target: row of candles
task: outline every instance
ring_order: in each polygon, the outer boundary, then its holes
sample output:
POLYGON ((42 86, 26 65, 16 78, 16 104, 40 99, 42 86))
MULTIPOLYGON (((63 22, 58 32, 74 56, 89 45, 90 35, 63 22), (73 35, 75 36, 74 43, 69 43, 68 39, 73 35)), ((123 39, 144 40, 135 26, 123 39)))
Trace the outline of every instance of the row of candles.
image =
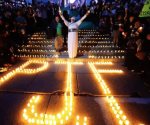
POLYGON ((78 35, 81 36, 87 36, 87 37, 91 36, 104 37, 109 37, 111 35, 107 34, 101 34, 98 32, 78 32, 78 35))
MULTIPOLYGON (((84 52, 89 53, 123 53, 126 51, 122 50, 92 50, 88 51, 84 50, 78 50, 79 53, 86 53, 84 52)), ((18 49, 18 52, 55 52, 55 50, 50 50, 36 49, 21 49, 23 50, 18 49)), ((66 50, 64 51, 63 52, 63 53, 67 53, 69 51, 66 50)))
POLYGON ((22 46, 18 45, 17 47, 28 48, 49 48, 53 46, 51 45, 20 45, 22 46))
MULTIPOLYGON (((119 48, 113 45, 80 45, 77 47, 84 48, 88 47, 89 49, 89 47, 92 48, 119 48)), ((20 47, 25 48, 29 48, 32 47, 30 48, 34 47, 32 48, 36 47, 34 48, 38 47, 40 48, 41 47, 46 47, 44 48, 48 47, 52 47, 52 45, 22 45, 17 47, 19 48, 20 47)))
POLYGON ((95 56, 91 55, 89 56, 88 57, 88 58, 95 59, 125 59, 125 56, 95 56))
POLYGON ((49 58, 54 56, 52 55, 34 55, 36 54, 32 55, 27 55, 23 54, 25 55, 15 55, 15 57, 21 58, 19 57, 24 58, 24 57, 27 58, 49 58))
POLYGON ((49 50, 37 49, 21 49, 23 50, 18 49, 18 52, 55 52, 55 50, 49 50))
POLYGON ((39 35, 35 34, 31 36, 34 37, 45 37, 47 35, 45 34, 37 34, 39 35))
MULTIPOLYGON (((91 45, 82 45, 84 46, 79 45, 78 47, 83 48, 87 48, 85 47, 90 48, 88 47, 95 48, 119 48, 117 46, 111 45, 95 45, 97 46, 91 45)), ((31 46, 17 46, 20 47, 24 47, 22 48, 31 47, 38 47, 36 46, 41 47, 39 46, 43 47, 45 47, 42 45, 35 45, 37 46, 33 45, 29 45, 31 46)), ((49 46, 49 44, 47 47, 51 47, 50 46, 53 47, 51 45, 49 46)), ((120 51, 124 51, 122 50, 120 50, 120 51)), ((45 46, 46 47, 46 44, 45 46)), ((118 51, 119 51, 119 50, 118 50, 118 51)))
MULTIPOLYGON (((15 55, 15 57, 21 58, 19 57, 24 58, 51 58, 55 56, 53 55, 39 55, 33 54, 35 55, 28 55, 30 54, 26 55, 25 54, 23 55, 19 54, 21 55, 15 55)), ((126 57, 124 56, 101 56, 93 55, 89 55, 88 58, 93 59, 123 59, 126 57)), ((58 57, 57 55, 56 57, 58 57)))
POLYGON ((79 40, 82 39, 89 39, 100 40, 100 39, 103 40, 107 40, 111 38, 107 37, 103 38, 99 37, 100 38, 96 37, 85 37, 83 38, 79 38, 79 40))
POLYGON ((78 47, 79 47, 83 48, 81 47, 86 48, 86 47, 90 48, 88 47, 95 48, 119 48, 113 45, 95 45, 97 46, 91 45, 82 45, 84 46, 79 45, 78 47))
MULTIPOLYGON (((84 38, 84 40, 88 39, 93 40, 109 40, 111 38, 107 37, 95 37, 97 36, 89 37, 85 36, 83 37, 79 37, 79 40, 83 40, 84 38)), ((46 40, 46 38, 44 37, 30 37, 32 38, 28 38, 28 40, 34 41, 37 40, 35 41, 42 40, 44 43, 46 40)))
MULTIPOLYGON (((95 30, 78 30, 79 33, 96 33, 97 34, 98 33, 99 34, 99 32, 95 30)), ((47 34, 44 32, 37 32, 39 33, 35 33, 31 36, 35 36, 40 35, 42 36, 47 34)), ((101 36, 105 36, 109 34, 102 34, 104 35, 100 35, 101 36)))
POLYGON ((95 31, 78 31, 79 34, 92 34, 90 33, 95 34, 99 34, 99 32, 95 31))
MULTIPOLYGON (((97 61, 91 62, 93 61, 89 61, 87 62, 95 65, 113 65, 113 63, 109 61, 97 61)), ((69 61, 70 64, 81 65, 85 64, 81 61, 69 61)), ((67 61, 58 60, 54 62, 56 63, 54 64, 66 64, 69 62, 67 61)), ((112 70, 115 71, 117 70, 112 70)), ((118 69, 118 71, 119 71, 119 70, 118 69)))
POLYGON ((97 41, 90 41, 92 40, 87 41, 83 40, 85 41, 80 40, 77 42, 82 43, 95 43, 99 44, 97 43, 106 44, 114 43, 110 41, 99 41, 101 40, 97 41))
MULTIPOLYGON (((95 51, 101 52, 105 51, 106 52, 110 52, 123 53, 126 51, 122 50, 115 50, 119 47, 114 46, 104 45, 95 45, 97 46, 91 45, 82 45, 84 46, 79 45, 78 48, 80 51, 83 51, 79 49, 83 49, 81 48, 85 49, 86 52, 86 48, 87 48, 91 49, 89 48, 94 49, 95 48, 96 49, 95 51), (110 48, 114 50, 106 50, 106 48, 110 48), (98 49, 100 48, 101 50, 96 50, 98 49)), ((29 53, 32 49, 33 52, 33 50, 40 51, 39 49, 34 49, 37 48, 44 48, 40 50, 46 51, 44 50, 47 49, 48 49, 52 51, 55 49, 51 47, 53 46, 51 45, 47 45, 49 46, 43 45, 30 45, 28 46, 18 46, 19 50, 18 48, 18 51, 23 51, 21 52, 30 50, 29 53)))
POLYGON ((36 33, 32 34, 34 35, 46 35, 46 33, 44 32, 38 32, 36 33))
POLYGON ((31 41, 30 39, 29 43, 31 44, 32 43, 36 44, 34 43, 40 43, 44 44, 49 43, 47 44, 54 43, 54 41, 50 41, 46 40, 41 41, 35 40, 37 41, 31 41))
POLYGON ((47 38, 43 37, 32 37, 29 39, 34 40, 45 40, 47 38))
POLYGON ((123 70, 109 69, 111 70, 102 69, 97 71, 100 73, 114 73, 112 74, 117 73, 123 73, 123 70))
POLYGON ((102 34, 104 35, 100 34, 94 34, 92 31, 91 34, 80 34, 80 31, 78 35, 80 36, 84 36, 83 35, 88 37, 89 36, 97 36, 106 37, 107 35, 107 37, 111 35, 107 34, 102 34))
MULTIPOLYGON (((19 45, 16 47, 20 48, 18 47, 25 48, 49 48, 53 46, 51 45, 19 45)), ((91 45, 81 45, 83 46, 79 45, 80 48, 91 47, 113 47, 111 46, 116 47, 112 45, 113 46, 107 45, 100 45, 102 46, 96 45, 97 46, 91 45)), ((78 43, 84 43, 82 41, 78 43)), ((104 43, 106 42, 102 42, 100 43, 104 43)), ((109 42, 109 44, 110 44, 110 43, 109 42)))
MULTIPOLYGON (((89 41, 84 40, 83 42, 83 40, 79 40, 78 43, 90 43, 103 44, 114 44, 112 42, 108 41, 96 41, 92 40, 94 41, 89 40, 89 41)), ((33 44, 38 43, 44 43, 42 44, 50 43, 48 44, 53 43, 55 42, 53 41, 46 41, 48 40, 44 41, 46 40, 40 41, 32 41, 30 40, 29 42, 30 44, 35 43, 33 44)))
MULTIPOLYGON (((100 53, 111 53, 109 52, 114 53, 124 53, 126 51, 122 50, 107 50, 103 49, 105 50, 101 49, 103 50, 89 50, 89 52, 100 53)), ((85 50, 78 50, 81 51, 87 51, 85 50)), ((84 47, 83 46, 83 48, 84 48, 84 47)))
MULTIPOLYGON (((91 51, 83 50, 78 50, 79 53, 83 53, 90 54, 95 53, 96 54, 105 54, 103 53, 108 54, 110 54, 108 53, 115 54, 113 53, 118 54, 116 53, 121 54, 123 53, 124 55, 125 51, 121 50, 89 50, 91 51)), ((67 51, 66 50, 66 52, 67 52, 67 51)), ((105 55, 103 55, 103 56, 104 56, 105 55)))
MULTIPOLYGON (((100 36, 102 35, 97 35, 93 34, 95 35, 87 35, 89 36, 83 35, 79 35, 79 39, 97 39, 95 40, 99 39, 106 40, 111 38, 105 36, 101 37, 100 36), (82 36, 82 37, 81 38, 81 36, 82 36)), ((41 35, 35 35, 30 38, 27 39, 30 40, 45 40, 45 38, 46 40, 45 35, 39 36, 41 35)))
POLYGON ((79 30, 81 29, 78 30, 82 32, 83 31, 93 31, 91 32, 98 31, 96 30, 92 29, 94 30, 90 29, 79 30))
POLYGON ((105 47, 109 47, 107 46, 111 47, 115 47, 114 46, 112 42, 108 42, 102 41, 104 42, 98 41, 80 41, 79 39, 79 44, 82 43, 80 44, 84 44, 79 46, 83 47, 81 46, 89 46, 91 43, 93 46, 94 47, 98 46, 105 47), (86 44, 87 45, 85 45, 85 44, 86 44))
POLYGON ((0 70, 0 72, 5 72, 9 69, 5 67, 1 67, 0 70))
POLYGON ((36 33, 32 35, 26 35, 29 37, 45 37, 46 36, 46 32, 45 34, 36 34, 36 33))
MULTIPOLYGON (((84 63, 83 62, 79 62, 78 60, 78 62, 74 61, 70 62, 72 61, 69 62, 71 64, 79 65, 83 65, 84 63)), ((68 61, 63 61, 59 60, 61 61, 55 61, 55 64, 68 64, 68 62, 68 61)))

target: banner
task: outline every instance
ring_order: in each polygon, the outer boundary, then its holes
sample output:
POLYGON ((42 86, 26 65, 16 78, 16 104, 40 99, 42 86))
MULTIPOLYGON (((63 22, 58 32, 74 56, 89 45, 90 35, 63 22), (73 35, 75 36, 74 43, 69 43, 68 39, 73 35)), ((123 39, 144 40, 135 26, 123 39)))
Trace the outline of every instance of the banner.
POLYGON ((150 17, 150 0, 146 0, 143 7, 142 11, 140 13, 139 17, 150 17))

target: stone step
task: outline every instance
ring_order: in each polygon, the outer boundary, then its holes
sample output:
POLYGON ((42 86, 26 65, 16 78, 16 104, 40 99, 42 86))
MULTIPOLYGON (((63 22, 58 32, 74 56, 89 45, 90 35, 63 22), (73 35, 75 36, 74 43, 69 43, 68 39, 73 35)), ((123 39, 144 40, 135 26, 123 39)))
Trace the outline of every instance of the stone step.
MULTIPOLYGON (((87 58, 91 58, 89 57, 94 58, 92 57, 96 58, 100 57, 98 58, 106 58, 104 57, 111 58, 115 58, 113 57, 119 58, 124 57, 124 54, 113 54, 115 53, 110 54, 106 54, 92 53, 78 52, 78 55, 82 56, 86 56, 87 58)), ((20 53, 15 55, 18 56, 22 56, 33 57, 31 56, 36 57, 42 57, 44 54, 44 57, 48 57, 51 56, 49 55, 54 56, 58 54, 55 52, 51 52, 49 53, 20 53)), ((68 52, 61 52, 61 55, 66 56, 68 55, 68 52)))
POLYGON ((84 32, 80 31, 77 33, 82 34, 100 34, 100 33, 95 31, 95 32, 88 31, 84 32))
MULTIPOLYGON (((79 57, 80 55, 82 59, 82 57, 87 58, 94 58, 109 59, 124 59, 124 56, 123 55, 117 56, 118 55, 110 56, 105 55, 107 56, 105 56, 101 55, 103 56, 91 55, 86 55, 78 54, 79 57)), ((48 54, 43 54, 39 55, 35 54, 31 54, 27 55, 29 54, 25 54, 13 55, 16 57, 27 57, 36 58, 34 57, 41 58, 45 58, 46 57, 47 58, 52 57, 56 57, 57 54, 55 52, 55 55, 51 54, 47 55, 48 54)), ((67 54, 62 54, 61 52, 61 57, 68 58, 68 54, 66 53, 67 54)))
MULTIPOLYGON (((78 40, 81 41, 85 41, 86 42, 90 41, 101 42, 110 42, 111 40, 111 38, 103 38, 99 37, 101 38, 95 37, 91 38, 93 37, 82 37, 80 38, 79 36, 78 40), (87 41, 87 40, 88 40, 88 41, 87 41)), ((31 42, 37 42, 35 41, 40 42, 50 42, 55 40, 53 39, 54 40, 49 40, 45 38, 28 38, 28 41, 31 42)))
MULTIPOLYGON (((83 48, 81 47, 86 48, 86 47, 89 48, 93 47, 91 48, 96 47, 96 48, 99 47, 108 47, 106 48, 111 47, 116 47, 112 44, 114 43, 106 43, 102 42, 98 43, 87 43, 79 42, 79 47, 83 48)), ((38 44, 33 43, 35 44, 33 44, 29 43, 31 44, 25 45, 17 45, 17 48, 49 48, 53 46, 54 44, 54 42, 50 43, 43 44, 45 43, 41 44, 40 43, 38 44)))
MULTIPOLYGON (((122 54, 123 53, 124 55, 125 51, 123 50, 88 50, 88 51, 85 49, 82 50, 78 49, 78 52, 83 52, 96 53, 103 53, 101 54, 110 53, 121 53, 122 54)), ((55 49, 44 50, 42 49, 18 49, 18 52, 37 52, 35 53, 41 52, 45 52, 43 53, 50 52, 55 52, 55 49)), ((65 49, 61 52, 67 52, 67 49, 65 49)))
MULTIPOLYGON (((78 48, 78 50, 84 50, 88 51, 93 50, 100 50, 98 51, 103 50, 108 51, 106 50, 110 51, 113 50, 111 51, 118 50, 118 51, 121 50, 120 48, 113 45, 79 45, 78 48)), ((23 46, 19 46, 18 45, 17 50, 22 50, 20 51, 27 50, 25 51, 36 50, 36 51, 43 50, 55 50, 55 49, 54 45, 26 45, 28 46, 21 45, 23 46)), ((62 48, 65 50, 67 50, 67 46, 62 48)))
MULTIPOLYGON (((109 41, 108 42, 104 41, 93 41, 95 40, 91 41, 87 41, 79 40, 78 43, 81 44, 79 43, 84 44, 101 44, 106 45, 104 44, 109 45, 107 44, 113 45, 113 42, 109 41)), ((42 45, 47 44, 51 44, 55 42, 53 41, 29 41, 28 44, 34 44, 34 45, 38 44, 39 45, 40 44, 42 45)))
MULTIPOLYGON (((93 36, 93 35, 96 36, 110 36, 110 34, 101 34, 97 32, 80 32, 79 30, 78 35, 82 35, 93 36), (90 33, 90 34, 89 35, 89 33, 90 33)), ((46 33, 44 34, 40 34, 36 33, 32 35, 28 35, 28 37, 32 37, 30 36, 36 37, 40 37, 38 36, 43 37, 47 35, 46 33)))

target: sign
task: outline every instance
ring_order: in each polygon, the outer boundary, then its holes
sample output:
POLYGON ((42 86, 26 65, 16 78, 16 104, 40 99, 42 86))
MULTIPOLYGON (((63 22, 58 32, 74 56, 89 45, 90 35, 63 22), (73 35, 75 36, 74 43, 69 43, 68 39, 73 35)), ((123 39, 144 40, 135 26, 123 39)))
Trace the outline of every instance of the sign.
POLYGON ((146 0, 143 7, 142 11, 140 13, 139 17, 150 17, 150 0, 146 0))

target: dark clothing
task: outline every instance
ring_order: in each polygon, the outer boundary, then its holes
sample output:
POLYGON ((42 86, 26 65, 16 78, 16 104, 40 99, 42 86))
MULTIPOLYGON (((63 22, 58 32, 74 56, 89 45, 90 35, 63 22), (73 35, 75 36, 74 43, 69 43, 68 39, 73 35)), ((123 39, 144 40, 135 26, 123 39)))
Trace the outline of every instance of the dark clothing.
MULTIPOLYGON (((62 44, 67 45, 67 38, 68 32, 68 28, 63 22, 63 31, 64 43, 62 44)), ((69 21, 69 16, 66 10, 65 12, 64 10, 63 14, 64 18, 68 21, 69 21)))

